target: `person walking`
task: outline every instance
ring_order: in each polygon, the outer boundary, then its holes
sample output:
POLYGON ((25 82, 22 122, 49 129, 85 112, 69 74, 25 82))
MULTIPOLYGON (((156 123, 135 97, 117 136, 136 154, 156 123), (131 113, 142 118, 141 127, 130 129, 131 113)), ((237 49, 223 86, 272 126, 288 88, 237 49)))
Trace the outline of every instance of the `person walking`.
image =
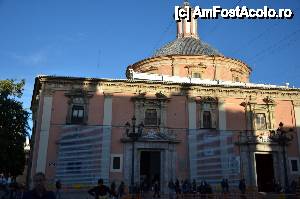
POLYGON ((222 193, 224 194, 225 192, 225 185, 226 187, 225 183, 225 179, 223 178, 221 182, 222 193))
POLYGON ((225 180, 225 193, 229 193, 229 185, 227 177, 225 180))
POLYGON ((94 196, 95 199, 108 199, 108 197, 110 193, 110 191, 108 187, 103 184, 103 179, 99 179, 98 182, 98 186, 96 186, 88 191, 89 194, 93 196, 94 196))
POLYGON ((57 180, 55 186, 56 184, 56 199, 61 199, 61 191, 62 185, 60 180, 57 180))
POLYGON ((169 192, 169 199, 174 199, 175 187, 175 185, 172 179, 171 179, 168 184, 169 192))
POLYGON ((195 179, 193 179, 192 186, 192 193, 195 194, 197 193, 197 184, 195 179))
POLYGON ((118 194, 117 193, 116 186, 115 182, 112 182, 110 188, 110 196, 112 199, 116 199, 118 194))
POLYGON ((16 199, 23 199, 23 196, 25 192, 25 185, 23 184, 19 184, 18 187, 16 197, 16 199))
POLYGON ((24 194, 23 199, 54 199, 56 198, 54 192, 51 191, 47 191, 46 186, 46 178, 44 173, 40 172, 39 172, 34 175, 33 180, 34 187, 33 189, 29 191, 24 194))
POLYGON ((118 188, 118 192, 117 196, 118 194, 118 199, 121 199, 123 196, 125 192, 125 185, 123 181, 122 180, 118 188))
POLYGON ((157 197, 160 198, 160 186, 158 181, 156 180, 154 184, 153 190, 154 188, 154 193, 153 198, 157 197))
POLYGON ((246 191, 246 186, 245 179, 241 179, 239 182, 239 189, 242 195, 243 194, 244 195, 246 191))
POLYGON ((176 178, 175 185, 176 198, 180 198, 179 197, 181 193, 179 180, 177 179, 176 178))

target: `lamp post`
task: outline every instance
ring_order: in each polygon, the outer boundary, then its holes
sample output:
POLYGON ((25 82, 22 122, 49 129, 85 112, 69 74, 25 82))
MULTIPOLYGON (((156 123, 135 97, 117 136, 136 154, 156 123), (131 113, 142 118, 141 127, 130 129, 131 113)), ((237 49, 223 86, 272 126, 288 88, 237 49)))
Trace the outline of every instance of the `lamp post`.
MULTIPOLYGON (((286 191, 289 185, 287 170, 286 159, 286 154, 285 147, 292 141, 293 137, 293 135, 289 135, 287 131, 283 129, 283 123, 281 122, 280 121, 278 129, 275 132, 274 130, 270 131, 270 135, 269 138, 273 141, 279 144, 282 148, 283 161, 284 171, 285 187, 285 191, 286 191)), ((292 132, 293 130, 294 129, 290 129, 289 132, 292 132)))
POLYGON ((144 126, 142 122, 138 125, 138 128, 136 132, 136 119, 134 115, 132 118, 132 126, 131 126, 129 122, 126 122, 125 126, 126 128, 126 133, 127 137, 131 139, 132 145, 132 163, 131 180, 131 186, 130 191, 131 189, 132 198, 134 198, 133 194, 134 192, 134 155, 135 147, 134 143, 141 137, 143 129, 144 126), (132 129, 130 128, 132 127, 132 129))

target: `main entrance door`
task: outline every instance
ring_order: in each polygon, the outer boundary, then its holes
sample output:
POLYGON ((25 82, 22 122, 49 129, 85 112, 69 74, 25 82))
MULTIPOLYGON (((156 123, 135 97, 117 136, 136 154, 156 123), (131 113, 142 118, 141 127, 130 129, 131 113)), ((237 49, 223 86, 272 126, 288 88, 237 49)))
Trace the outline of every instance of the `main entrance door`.
POLYGON ((160 181, 160 170, 161 164, 160 151, 141 151, 140 164, 140 171, 141 183, 143 180, 146 184, 145 186, 148 188, 150 188, 153 182, 157 181, 156 180, 160 181))
POLYGON ((273 189, 274 169, 273 162, 273 158, 272 154, 257 154, 255 155, 256 165, 257 183, 258 187, 258 191, 263 192, 270 192, 274 191, 273 189))

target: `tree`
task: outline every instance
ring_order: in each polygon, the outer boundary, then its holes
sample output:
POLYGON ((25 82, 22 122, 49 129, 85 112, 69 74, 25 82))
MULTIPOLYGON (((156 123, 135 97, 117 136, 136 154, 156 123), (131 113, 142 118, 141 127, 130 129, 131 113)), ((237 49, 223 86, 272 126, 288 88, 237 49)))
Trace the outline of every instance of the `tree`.
POLYGON ((22 102, 18 101, 22 95, 25 83, 24 79, 17 83, 13 80, 0 80, 0 173, 4 173, 6 175, 10 175, 14 177, 22 174, 24 170, 25 164, 25 155, 24 146, 28 133, 29 127, 28 122, 29 116, 29 112, 23 108, 22 102))

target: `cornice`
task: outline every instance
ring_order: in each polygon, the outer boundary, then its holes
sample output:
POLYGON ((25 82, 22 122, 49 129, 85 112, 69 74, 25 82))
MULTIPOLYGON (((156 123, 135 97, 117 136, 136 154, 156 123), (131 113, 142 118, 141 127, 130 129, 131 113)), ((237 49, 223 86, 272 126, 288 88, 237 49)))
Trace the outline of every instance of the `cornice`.
MULTIPOLYGON (((249 95, 254 99, 259 98, 263 99, 282 100, 287 100, 300 101, 300 89, 284 88, 252 88, 232 86, 232 87, 220 85, 198 85, 167 82, 136 80, 113 80, 107 79, 85 78, 59 77, 45 77, 35 83, 35 89, 42 88, 43 92, 47 92, 47 94, 53 94, 53 91, 63 91, 67 92, 75 88, 84 88, 88 92, 96 92, 100 85, 104 93, 126 93, 134 95, 137 93, 145 92, 154 95, 159 92, 160 92, 169 97, 169 96, 176 95, 196 97, 201 96, 206 96, 222 98, 239 98, 246 99, 249 95), (47 84, 47 86, 43 85, 47 84)), ((34 90, 33 100, 38 94, 37 90, 34 90)))

